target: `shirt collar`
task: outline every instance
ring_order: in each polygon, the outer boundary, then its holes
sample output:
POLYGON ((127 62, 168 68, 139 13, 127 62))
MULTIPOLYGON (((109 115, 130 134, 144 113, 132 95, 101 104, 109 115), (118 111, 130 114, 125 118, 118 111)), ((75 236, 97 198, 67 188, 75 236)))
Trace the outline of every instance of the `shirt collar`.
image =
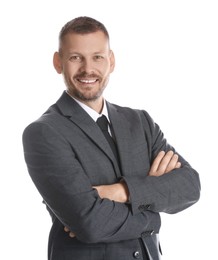
POLYGON ((105 98, 104 100, 103 98, 103 108, 101 114, 98 113, 93 109, 83 103, 77 99, 73 97, 67 92, 66 93, 78 103, 89 115, 96 123, 97 119, 103 115, 105 115, 107 118, 110 124, 110 119, 109 119, 107 107, 105 98))

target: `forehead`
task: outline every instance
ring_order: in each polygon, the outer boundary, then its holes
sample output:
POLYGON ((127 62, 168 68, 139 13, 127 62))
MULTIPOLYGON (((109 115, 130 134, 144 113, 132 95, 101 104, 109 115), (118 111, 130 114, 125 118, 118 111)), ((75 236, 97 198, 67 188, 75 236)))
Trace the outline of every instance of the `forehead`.
POLYGON ((103 32, 99 31, 96 31, 98 32, 84 34, 70 33, 66 34, 60 44, 60 47, 63 52, 75 52, 84 54, 109 51, 109 41, 108 39, 103 32))

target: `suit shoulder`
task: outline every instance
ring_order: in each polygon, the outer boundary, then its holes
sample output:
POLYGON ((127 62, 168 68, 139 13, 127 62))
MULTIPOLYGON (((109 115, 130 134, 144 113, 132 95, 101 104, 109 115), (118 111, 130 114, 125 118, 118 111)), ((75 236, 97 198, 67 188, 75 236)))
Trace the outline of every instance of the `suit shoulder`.
POLYGON ((48 122, 53 119, 53 121, 56 117, 60 117, 61 113, 58 110, 58 108, 56 104, 51 105, 39 118, 38 118, 29 124, 40 123, 46 123, 46 121, 48 122))
POLYGON ((55 121, 60 117, 61 117, 60 112, 59 114, 55 104, 51 106, 37 119, 28 124, 24 129, 23 134, 24 134, 27 132, 31 132, 35 130, 40 128, 44 128, 50 126, 52 126, 55 121))
POLYGON ((114 107, 117 111, 122 113, 123 114, 127 116, 134 117, 145 120, 152 121, 153 123, 153 120, 149 113, 146 110, 133 108, 124 106, 120 106, 116 104, 110 104, 110 106, 114 107))

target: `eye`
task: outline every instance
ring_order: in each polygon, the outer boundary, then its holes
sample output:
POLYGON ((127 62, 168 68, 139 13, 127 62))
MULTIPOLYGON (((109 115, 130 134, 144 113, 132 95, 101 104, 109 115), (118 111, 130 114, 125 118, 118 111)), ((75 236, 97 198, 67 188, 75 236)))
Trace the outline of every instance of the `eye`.
POLYGON ((71 56, 70 56, 69 60, 73 62, 79 62, 83 59, 78 55, 73 55, 71 56))
POLYGON ((99 61, 105 58, 101 55, 95 55, 94 58, 94 60, 99 61))

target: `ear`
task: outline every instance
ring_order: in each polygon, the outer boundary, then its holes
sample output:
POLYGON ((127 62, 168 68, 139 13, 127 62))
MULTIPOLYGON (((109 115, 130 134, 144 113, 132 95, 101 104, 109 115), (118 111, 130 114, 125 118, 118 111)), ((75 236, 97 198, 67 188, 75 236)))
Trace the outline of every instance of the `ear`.
POLYGON ((115 58, 114 54, 112 50, 110 50, 110 72, 112 73, 114 71, 115 63, 115 58))
POLYGON ((60 55, 58 52, 55 52, 53 56, 53 63, 54 67, 58 74, 61 74, 62 72, 62 65, 60 55))

